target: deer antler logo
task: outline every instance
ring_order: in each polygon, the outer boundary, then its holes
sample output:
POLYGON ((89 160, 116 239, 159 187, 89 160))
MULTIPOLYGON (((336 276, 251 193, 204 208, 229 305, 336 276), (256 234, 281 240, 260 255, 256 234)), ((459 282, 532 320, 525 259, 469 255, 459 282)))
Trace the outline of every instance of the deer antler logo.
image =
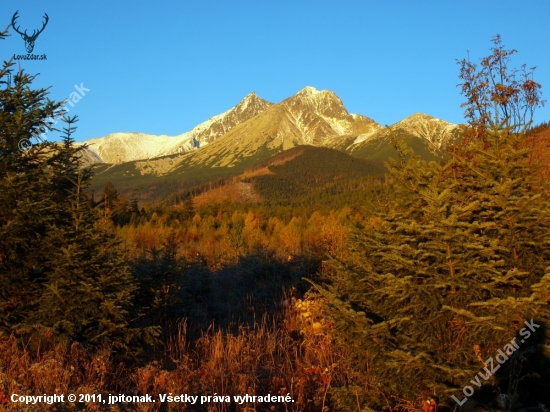
POLYGON ((12 26, 17 33, 21 35, 21 36, 25 42, 25 47, 28 53, 32 53, 33 51, 35 42, 39 34, 43 31, 47 24, 49 20, 48 16, 45 12, 45 20, 42 28, 38 31, 34 30, 31 36, 27 35, 27 29, 23 34, 16 25, 16 20, 18 16, 18 11, 12 16, 12 26))

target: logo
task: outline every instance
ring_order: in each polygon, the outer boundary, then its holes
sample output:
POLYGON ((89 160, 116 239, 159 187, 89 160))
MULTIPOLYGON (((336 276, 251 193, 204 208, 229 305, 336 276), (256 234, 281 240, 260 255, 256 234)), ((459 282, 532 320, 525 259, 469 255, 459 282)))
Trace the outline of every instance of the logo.
POLYGON ((32 35, 30 37, 27 33, 27 29, 23 34, 16 25, 16 21, 18 16, 18 11, 12 16, 12 22, 11 24, 15 31, 20 34, 23 39, 25 43, 25 47, 28 53, 32 53, 34 48, 35 42, 40 33, 44 30, 49 20, 48 16, 45 12, 44 18, 45 16, 45 22, 40 30, 34 30, 32 35))

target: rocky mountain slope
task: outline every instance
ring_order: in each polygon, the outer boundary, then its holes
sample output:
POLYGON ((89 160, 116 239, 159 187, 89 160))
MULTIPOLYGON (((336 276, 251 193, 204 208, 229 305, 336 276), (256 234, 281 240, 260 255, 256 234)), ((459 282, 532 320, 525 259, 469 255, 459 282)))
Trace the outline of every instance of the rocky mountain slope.
POLYGON ((148 159, 162 156, 189 152, 196 149, 193 143, 193 135, 200 143, 201 147, 210 143, 226 133, 239 124, 253 117, 272 106, 273 104, 260 98, 254 93, 250 93, 238 105, 223 113, 215 116, 195 127, 191 130, 178 136, 156 135, 129 132, 125 133, 115 133, 99 138, 90 139, 80 143, 88 145, 84 161, 117 164, 142 159, 148 159))
MULTIPOLYGON (((177 168, 179 161, 153 160, 163 156, 189 154, 182 160, 187 167, 233 167, 241 162, 252 159, 256 161, 299 145, 323 146, 337 149, 357 157, 368 158, 377 157, 378 152, 388 146, 391 132, 366 116, 348 113, 342 102, 334 92, 327 90, 320 91, 308 86, 278 104, 272 104, 252 93, 247 96, 235 107, 200 124, 189 131, 178 136, 154 135, 139 133, 114 133, 104 137, 87 140, 88 148, 86 155, 87 162, 99 162, 117 164, 139 160, 138 169, 145 173, 162 174, 177 168), (199 151, 193 144, 193 135, 201 143, 199 151)), ((390 129, 413 139, 425 151, 435 154, 464 129, 462 127, 421 113, 417 113, 392 125, 390 129)))
POLYGON ((371 133, 348 137, 336 141, 328 146, 345 152, 357 157, 372 159, 386 160, 389 156, 389 152, 394 150, 391 146, 391 133, 404 137, 407 144, 412 147, 420 155, 427 160, 434 160, 442 156, 442 149, 463 133, 465 126, 453 124, 422 113, 416 113, 392 125, 388 128, 381 128, 371 133))
POLYGON ((464 126, 452 124, 418 112, 386 129, 370 118, 357 114, 350 114, 336 94, 331 91, 305 87, 301 91, 277 104, 269 103, 252 93, 232 109, 212 118, 179 137, 157 136, 137 134, 116 134, 90 141, 89 161, 99 158, 108 163, 97 167, 94 182, 95 189, 99 191, 106 181, 117 182, 126 187, 180 187, 222 177, 236 176, 243 172, 246 168, 296 146, 308 145, 336 149, 358 158, 382 161, 397 155, 391 144, 390 129, 405 137, 405 141, 422 157, 428 160, 438 160, 442 153, 441 149, 462 133, 464 126), (202 143, 199 149, 192 147, 192 134, 202 143))
POLYGON ((254 117, 240 124, 209 145, 187 156, 184 161, 186 165, 206 167, 234 167, 238 164, 255 162, 280 152, 299 145, 327 146, 334 140, 342 136, 373 133, 381 129, 380 125, 367 117, 355 114, 349 114, 340 99, 332 92, 327 90, 319 91, 311 87, 306 87, 295 95, 263 111, 254 117))

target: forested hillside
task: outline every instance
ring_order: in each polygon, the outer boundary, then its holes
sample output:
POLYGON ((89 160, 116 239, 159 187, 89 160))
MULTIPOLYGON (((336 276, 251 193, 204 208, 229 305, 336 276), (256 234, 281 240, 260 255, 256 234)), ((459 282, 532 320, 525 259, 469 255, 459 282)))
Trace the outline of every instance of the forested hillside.
POLYGON ((318 210, 329 208, 338 208, 348 205, 364 205, 364 195, 371 199, 377 190, 377 186, 384 181, 385 168, 382 162, 357 159, 336 150, 309 146, 297 146, 246 168, 242 174, 232 177, 214 179, 195 185, 187 181, 188 188, 175 190, 163 200, 162 204, 178 207, 186 198, 193 198, 193 202, 199 205, 229 201, 252 203, 261 203, 265 206, 302 206, 318 210))
MULTIPOLYGON (((254 189, 267 201, 271 202, 302 197, 327 190, 332 194, 354 191, 359 187, 365 187, 368 176, 372 182, 376 178, 382 179, 385 172, 383 162, 367 161, 353 158, 343 153, 331 149, 310 147, 302 148, 300 146, 291 150, 294 151, 303 150, 302 153, 288 161, 278 165, 267 166, 270 173, 253 178, 254 189)), ((292 156, 294 153, 290 153, 284 152, 285 155, 292 156)), ((278 158, 273 158, 271 162, 276 163, 278 158)))

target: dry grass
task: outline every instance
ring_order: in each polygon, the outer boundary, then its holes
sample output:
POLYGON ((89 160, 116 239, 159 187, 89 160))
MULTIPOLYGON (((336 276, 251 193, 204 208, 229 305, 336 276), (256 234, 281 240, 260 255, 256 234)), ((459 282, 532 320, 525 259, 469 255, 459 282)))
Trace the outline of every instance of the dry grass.
POLYGON ((127 404, 113 407, 79 404, 80 410, 191 411, 318 411, 327 410, 329 386, 343 382, 344 371, 339 368, 343 355, 333 349, 329 336, 322 331, 325 326, 312 317, 303 315, 303 309, 298 308, 295 301, 286 298, 284 319, 276 320, 265 318, 251 327, 230 328, 222 330, 211 327, 195 342, 188 342, 185 321, 179 325, 165 344, 163 357, 133 369, 123 365, 114 365, 107 349, 91 354, 84 351, 78 344, 50 346, 46 349, 32 352, 13 337, 0 337, 0 410, 77 410, 67 403, 47 408, 43 405, 22 408, 8 402, 12 393, 23 395, 85 393, 108 394, 123 393, 127 395, 148 394, 158 401, 150 404, 127 404), (290 395, 294 401, 289 403, 265 403, 251 402, 240 404, 219 402, 202 405, 187 405, 183 403, 160 403, 157 395, 170 393, 174 395, 186 394, 196 396, 227 396, 258 395, 290 395))
MULTIPOLYGON (((109 387, 115 390, 120 388, 116 384, 125 373, 123 365, 116 366, 112 363, 108 347, 91 355, 76 343, 69 345, 56 345, 43 350, 39 349, 31 352, 26 346, 19 344, 13 336, 8 337, 0 336, 0 405, 4 411, 19 410, 29 411, 56 410, 53 406, 48 409, 47 405, 41 404, 25 407, 13 405, 9 400, 10 395, 14 393, 21 395, 61 394, 78 393, 107 393, 109 387)), ((93 405, 87 410, 94 410, 93 405)))

